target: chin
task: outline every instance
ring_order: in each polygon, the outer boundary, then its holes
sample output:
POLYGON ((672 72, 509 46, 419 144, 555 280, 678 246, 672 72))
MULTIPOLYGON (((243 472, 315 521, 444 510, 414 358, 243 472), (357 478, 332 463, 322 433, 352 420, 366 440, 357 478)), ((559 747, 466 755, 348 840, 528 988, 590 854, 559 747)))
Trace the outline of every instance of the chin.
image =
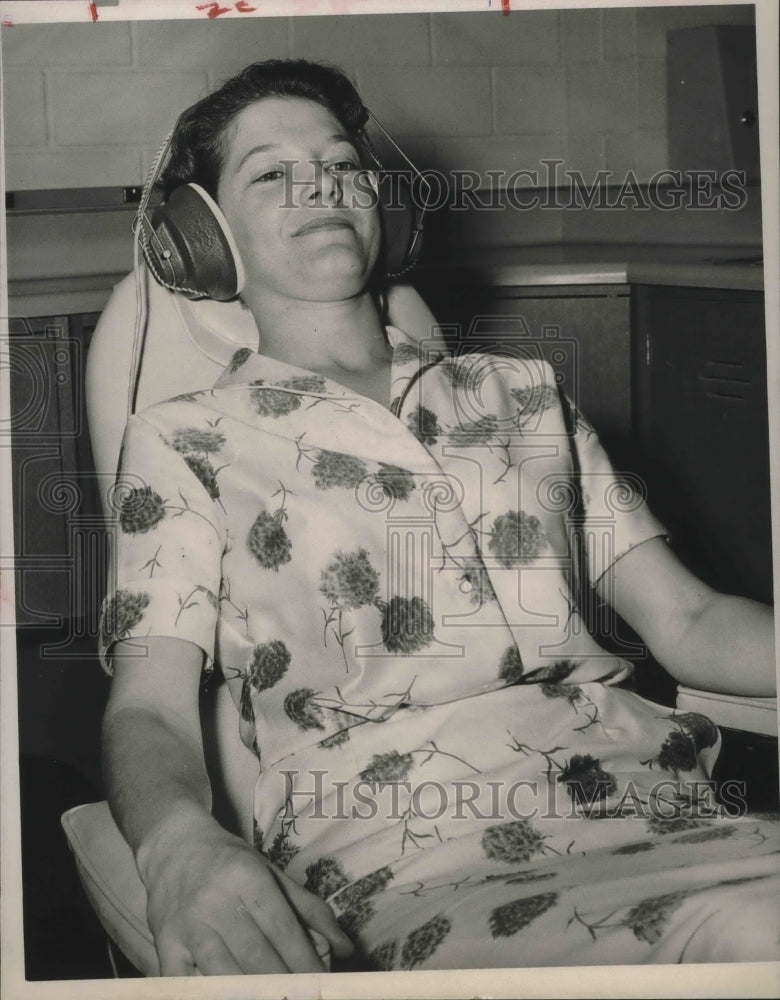
POLYGON ((353 260, 350 265, 345 266, 345 262, 331 260, 324 266, 314 266, 304 278, 305 297, 312 300, 333 301, 357 296, 368 289, 372 269, 367 270, 364 261, 353 260))

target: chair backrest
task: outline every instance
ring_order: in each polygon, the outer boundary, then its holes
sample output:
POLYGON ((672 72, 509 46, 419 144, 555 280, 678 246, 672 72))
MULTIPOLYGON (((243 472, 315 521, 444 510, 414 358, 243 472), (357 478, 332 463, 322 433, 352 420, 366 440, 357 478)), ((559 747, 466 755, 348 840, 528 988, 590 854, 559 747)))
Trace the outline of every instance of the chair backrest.
MULTIPOLYGON (((147 319, 143 353, 138 375, 135 410, 139 410, 179 394, 211 387, 238 348, 247 347, 256 351, 260 345, 260 335, 251 313, 237 301, 222 303, 210 300, 191 301, 156 284, 144 273, 147 295, 147 319)), ((136 310, 136 281, 131 273, 116 286, 95 330, 87 357, 86 390, 89 431, 104 510, 111 519, 109 496, 116 472, 127 415, 136 310)), ((202 705, 204 741, 214 797, 214 812, 225 825, 251 840, 252 793, 257 776, 257 760, 239 740, 236 713, 225 683, 215 686, 202 705)), ((436 337, 436 321, 414 289, 409 284, 397 284, 388 293, 389 321, 417 339, 436 337)))

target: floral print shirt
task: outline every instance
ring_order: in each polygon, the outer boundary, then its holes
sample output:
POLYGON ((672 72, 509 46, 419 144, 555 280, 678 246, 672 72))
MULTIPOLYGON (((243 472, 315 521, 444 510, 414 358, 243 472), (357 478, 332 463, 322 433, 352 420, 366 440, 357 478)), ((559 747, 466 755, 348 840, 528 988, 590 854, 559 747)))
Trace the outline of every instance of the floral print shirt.
POLYGON ((393 328, 392 410, 319 376, 240 349, 213 388, 172 399, 130 419, 117 492, 117 587, 104 604, 100 642, 106 666, 114 640, 148 636, 177 636, 202 647, 209 670, 217 662, 235 699, 242 738, 261 760, 253 813, 255 846, 299 884, 327 900, 356 949, 360 968, 400 969, 698 961, 771 957, 777 941, 777 825, 717 819, 707 783, 721 740, 710 719, 652 704, 617 686, 629 663, 599 647, 585 626, 590 589, 630 548, 665 532, 645 506, 640 485, 615 474, 590 425, 558 390, 553 370, 528 348, 507 356, 430 352, 393 328))
POLYGON ((131 418, 124 441, 118 522, 117 590, 105 604, 101 637, 103 654, 115 639, 154 635, 179 637, 203 647, 209 666, 216 658, 240 709, 243 739, 271 763, 304 746, 338 738, 349 726, 391 716, 400 705, 427 705, 467 698, 517 682, 547 680, 553 661, 570 660, 570 681, 621 679, 628 665, 597 646, 581 621, 582 580, 594 584, 613 562, 635 545, 664 532, 632 484, 615 476, 591 426, 558 391, 553 370, 538 357, 431 353, 391 327, 392 411, 327 379, 241 349, 212 389, 173 398, 131 418))

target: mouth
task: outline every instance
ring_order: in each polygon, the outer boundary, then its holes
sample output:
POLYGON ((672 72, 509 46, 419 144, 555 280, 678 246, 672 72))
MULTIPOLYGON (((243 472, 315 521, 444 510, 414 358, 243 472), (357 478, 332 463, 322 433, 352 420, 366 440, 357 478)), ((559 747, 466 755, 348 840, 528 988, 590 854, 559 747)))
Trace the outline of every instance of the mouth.
POLYGON ((294 232, 295 237, 318 231, 353 230, 353 226, 345 218, 324 218, 320 219, 316 219, 306 223, 294 232))

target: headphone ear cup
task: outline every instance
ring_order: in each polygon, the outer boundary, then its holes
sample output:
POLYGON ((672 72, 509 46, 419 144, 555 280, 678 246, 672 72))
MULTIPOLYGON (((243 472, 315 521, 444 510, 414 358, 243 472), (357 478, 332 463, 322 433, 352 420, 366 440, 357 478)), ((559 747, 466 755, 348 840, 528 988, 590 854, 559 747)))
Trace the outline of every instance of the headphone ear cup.
POLYGON ((422 241, 422 221, 424 210, 416 206, 412 184, 402 173, 392 173, 381 171, 378 177, 378 196, 384 243, 385 269, 388 277, 393 277, 406 271, 413 267, 419 257, 422 241))
POLYGON ((142 242, 143 251, 151 271, 159 283, 193 298, 206 297, 220 301, 235 298, 243 288, 245 276, 239 253, 226 219, 216 203, 202 187, 190 183, 176 188, 164 203, 155 210, 151 220, 151 232, 145 229, 142 242))

